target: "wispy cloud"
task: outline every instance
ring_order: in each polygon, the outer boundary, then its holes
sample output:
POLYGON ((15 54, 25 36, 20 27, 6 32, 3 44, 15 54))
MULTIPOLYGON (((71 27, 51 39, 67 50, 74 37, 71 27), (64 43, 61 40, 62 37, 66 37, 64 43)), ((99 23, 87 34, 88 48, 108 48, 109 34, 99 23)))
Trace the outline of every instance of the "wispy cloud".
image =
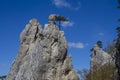
POLYGON ((76 6, 78 7, 72 8, 77 11, 78 10, 80 9, 80 6, 76 6))
POLYGON ((53 4, 57 7, 65 7, 70 8, 71 7, 70 3, 69 3, 65 0, 53 0, 53 4))
POLYGON ((76 5, 78 6, 74 7, 72 8, 77 11, 78 10, 79 10, 81 6, 81 2, 78 2, 76 5))
POLYGON ((72 27, 74 24, 74 22, 66 21, 67 22, 62 22, 61 26, 62 25, 64 27, 72 27))
POLYGON ((104 36, 104 33, 101 32, 97 34, 100 36, 104 36))
POLYGON ((54 5, 59 8, 66 7, 64 8, 68 8, 74 10, 79 10, 81 5, 80 2, 76 2, 76 6, 74 6, 69 2, 65 0, 52 0, 54 5))
POLYGON ((0 64, 0 68, 3 68, 7 66, 7 64, 0 64))
POLYGON ((72 42, 69 42, 68 45, 70 48, 80 48, 81 49, 85 47, 85 44, 84 44, 80 42, 76 43, 72 42))

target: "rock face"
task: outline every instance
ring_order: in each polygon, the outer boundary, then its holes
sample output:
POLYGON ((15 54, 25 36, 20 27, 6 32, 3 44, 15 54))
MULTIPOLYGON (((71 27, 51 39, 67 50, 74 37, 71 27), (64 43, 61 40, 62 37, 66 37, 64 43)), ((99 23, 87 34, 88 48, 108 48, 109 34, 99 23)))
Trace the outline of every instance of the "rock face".
POLYGON ((93 69, 97 68, 98 69, 102 66, 108 63, 111 63, 112 61, 112 57, 101 48, 99 47, 97 43, 96 43, 93 48, 92 50, 91 61, 91 66, 90 64, 91 68, 91 71, 93 71, 93 69))
POLYGON ((18 54, 12 65, 9 73, 7 77, 7 80, 79 80, 79 79, 76 72, 71 68, 73 68, 71 62, 71 56, 67 56, 67 43, 65 38, 64 33, 63 31, 59 31, 59 28, 54 24, 47 24, 44 29, 43 31, 41 27, 41 26, 36 19, 31 19, 33 20, 30 20, 29 24, 26 25, 26 27, 21 34, 20 37, 21 44, 20 47, 18 54))

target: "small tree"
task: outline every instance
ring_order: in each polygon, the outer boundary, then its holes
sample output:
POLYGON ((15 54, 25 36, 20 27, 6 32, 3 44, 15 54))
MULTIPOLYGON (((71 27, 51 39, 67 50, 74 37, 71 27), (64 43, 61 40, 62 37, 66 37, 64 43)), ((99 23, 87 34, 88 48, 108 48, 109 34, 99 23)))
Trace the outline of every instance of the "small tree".
MULTIPOLYGON (((120 26, 119 26, 116 28, 117 32, 117 37, 115 46, 117 50, 117 53, 120 53, 120 26)), ((120 0, 118 0, 118 4, 119 4, 118 8, 120 8, 120 0)), ((117 20, 120 21, 120 19, 117 20)))
POLYGON ((100 41, 97 41, 97 45, 101 48, 102 48, 102 41, 98 40, 100 41))
POLYGON ((4 76, 0 76, 0 80, 5 80, 7 76, 5 74, 4 76))
MULTIPOLYGON (((120 26, 119 26, 116 28, 117 32, 117 37, 115 46, 116 50, 115 59, 115 63, 117 68, 118 74, 117 80, 120 80, 120 26)), ((118 8, 120 8, 120 0, 118 0, 118 5, 119 3, 118 8)), ((120 19, 117 20, 120 21, 120 19)))
POLYGON ((115 29, 117 30, 117 35, 118 36, 116 40, 115 48, 116 48, 115 61, 116 66, 118 70, 117 69, 118 73, 118 79, 116 80, 120 80, 120 27, 119 27, 115 29))
POLYGON ((60 28, 61 22, 64 21, 62 22, 67 21, 69 20, 63 16, 55 16, 55 21, 58 21, 59 22, 58 27, 59 25, 59 30, 60 28))
POLYGON ((106 64, 102 66, 97 70, 96 71, 96 67, 94 67, 95 71, 90 71, 88 75, 87 75, 85 80, 116 80, 115 73, 116 68, 113 64, 109 63, 107 64, 106 64))

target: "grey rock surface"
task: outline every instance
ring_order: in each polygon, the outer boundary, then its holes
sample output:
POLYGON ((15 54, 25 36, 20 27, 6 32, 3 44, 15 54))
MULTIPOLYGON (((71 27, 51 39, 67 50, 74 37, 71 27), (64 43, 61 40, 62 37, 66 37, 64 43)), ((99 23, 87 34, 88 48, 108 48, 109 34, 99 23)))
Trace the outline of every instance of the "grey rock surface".
POLYGON ((20 39, 21 43, 19 51, 17 56, 13 63, 12 63, 10 71, 7 77, 7 80, 79 80, 77 73, 73 70, 73 67, 71 61, 71 56, 68 56, 67 53, 67 43, 64 34, 64 32, 59 30, 59 28, 54 24, 47 24, 44 29, 43 31, 41 27, 41 26, 37 20, 35 19, 31 19, 33 20, 30 20, 26 27, 22 32, 20 36, 20 39))
POLYGON ((111 60, 113 60, 111 56, 111 55, 106 52, 96 44, 95 44, 92 50, 91 58, 91 62, 90 67, 91 65, 91 71, 94 71, 92 70, 96 68, 97 69, 98 69, 102 66, 106 64, 114 62, 111 60))

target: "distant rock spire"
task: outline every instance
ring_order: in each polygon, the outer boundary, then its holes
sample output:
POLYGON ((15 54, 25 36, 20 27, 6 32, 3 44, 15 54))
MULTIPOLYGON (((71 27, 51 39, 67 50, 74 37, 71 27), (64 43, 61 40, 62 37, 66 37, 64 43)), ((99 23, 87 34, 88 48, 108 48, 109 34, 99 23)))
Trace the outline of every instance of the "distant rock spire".
POLYGON ((91 65, 91 71, 93 71, 93 69, 96 69, 94 68, 98 69, 102 66, 106 64, 111 62, 112 61, 112 57, 100 47, 100 44, 99 46, 97 42, 92 49, 91 52, 91 62, 90 67, 91 65))

